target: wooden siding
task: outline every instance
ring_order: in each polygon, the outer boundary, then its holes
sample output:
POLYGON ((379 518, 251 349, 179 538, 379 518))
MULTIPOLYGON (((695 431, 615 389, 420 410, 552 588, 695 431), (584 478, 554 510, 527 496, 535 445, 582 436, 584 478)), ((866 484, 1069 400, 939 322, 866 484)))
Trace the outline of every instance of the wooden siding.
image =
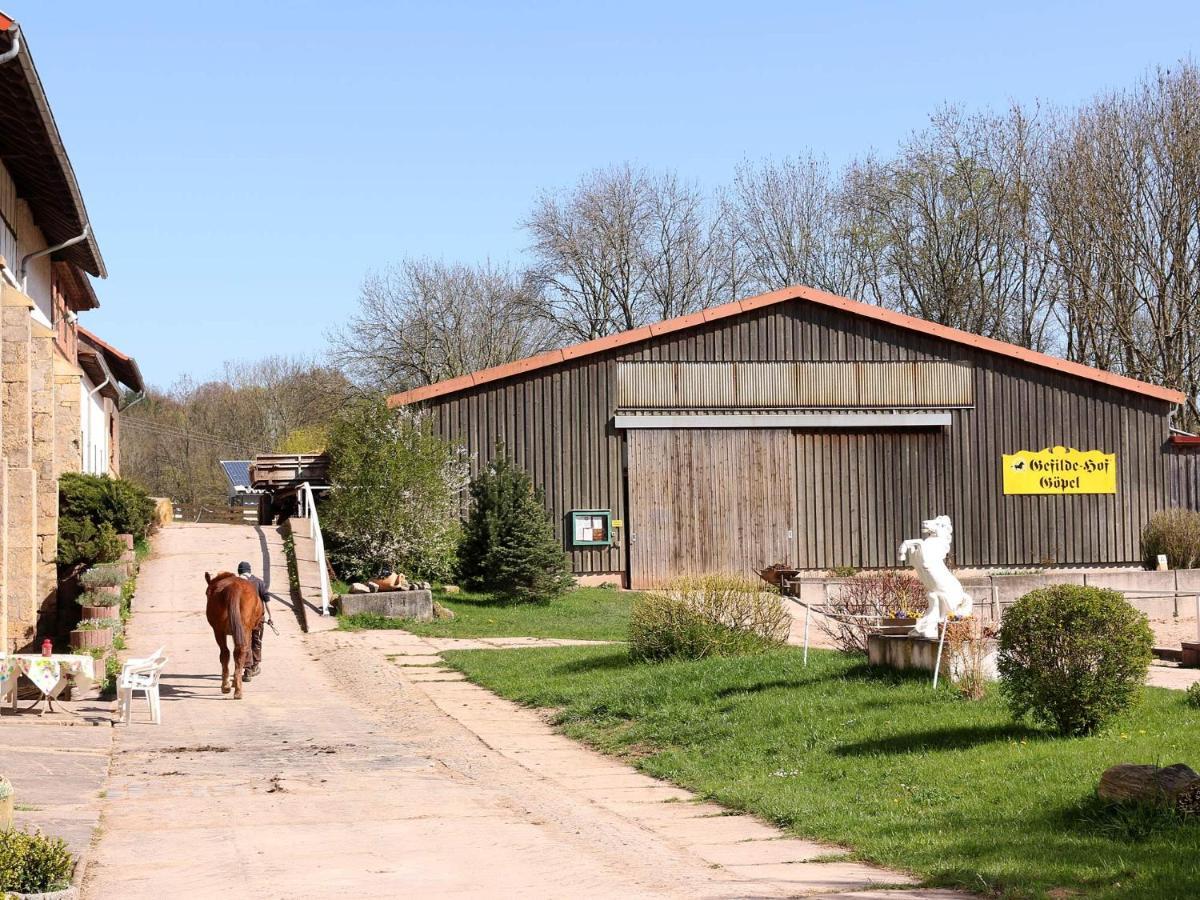
MULTIPOLYGON (((1169 403, 814 304, 793 302, 745 314, 432 400, 428 404, 441 435, 464 443, 479 465, 491 458, 498 443, 544 488, 560 534, 568 509, 607 508, 636 531, 636 511, 626 509, 622 464, 625 436, 611 427, 616 403, 616 367, 619 362, 718 361, 889 361, 944 360, 972 365, 974 409, 954 409, 950 428, 925 432, 823 433, 797 432, 793 438, 796 473, 797 551, 793 564, 805 568, 895 565, 898 540, 916 534, 921 518, 948 513, 956 525, 954 560, 957 565, 993 566, 1138 562, 1140 530, 1152 512, 1171 503, 1163 445, 1168 433, 1169 403), (1118 454, 1117 495, 1004 496, 1001 484, 1001 454, 1059 444, 1118 454)), ((625 547, 572 550, 573 569, 578 573, 625 571, 625 547)), ((731 464, 730 479, 744 474, 731 464)))
POLYGON ((920 360, 916 361, 792 362, 661 362, 617 363, 618 403, 621 409, 722 409, 948 408, 972 406, 974 381, 970 365, 952 362, 920 360))
POLYGON ((794 558, 796 475, 791 452, 792 434, 784 429, 726 430, 642 430, 628 435, 630 508, 639 514, 629 527, 631 584, 640 587, 654 586, 678 575, 730 572, 750 574, 775 562, 794 558))
POLYGON ((1166 453, 1166 460, 1168 472, 1170 506, 1195 510, 1200 509, 1200 447, 1169 447, 1166 453))

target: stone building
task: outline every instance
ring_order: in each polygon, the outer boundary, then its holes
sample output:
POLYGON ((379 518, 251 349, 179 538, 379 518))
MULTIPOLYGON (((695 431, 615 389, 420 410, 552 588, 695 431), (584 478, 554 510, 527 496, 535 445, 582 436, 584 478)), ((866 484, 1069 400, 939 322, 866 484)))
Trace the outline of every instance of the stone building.
POLYGON ((39 636, 39 618, 54 611, 57 589, 58 479, 61 473, 85 468, 85 413, 101 394, 106 454, 115 448, 117 383, 140 391, 141 379, 133 360, 78 327, 79 315, 100 305, 88 276, 105 277, 106 271, 78 185, 23 34, 12 19, 0 12, 0 383, 0 629, 5 649, 21 649, 39 636), (116 377, 104 384, 106 369, 116 377))

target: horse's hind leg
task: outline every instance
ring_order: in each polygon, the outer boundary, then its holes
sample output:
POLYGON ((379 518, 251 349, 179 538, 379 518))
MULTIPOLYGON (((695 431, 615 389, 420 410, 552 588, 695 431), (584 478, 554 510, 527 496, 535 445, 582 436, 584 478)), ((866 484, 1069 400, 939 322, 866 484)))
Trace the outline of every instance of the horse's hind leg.
POLYGON ((225 635, 217 636, 217 642, 220 649, 220 659, 222 671, 221 684, 221 693, 230 693, 229 674, 230 651, 227 645, 227 641, 225 635))
POLYGON ((234 699, 243 699, 243 693, 242 686, 243 680, 243 675, 247 660, 247 647, 243 645, 237 645, 235 642, 234 653, 233 668, 234 699))

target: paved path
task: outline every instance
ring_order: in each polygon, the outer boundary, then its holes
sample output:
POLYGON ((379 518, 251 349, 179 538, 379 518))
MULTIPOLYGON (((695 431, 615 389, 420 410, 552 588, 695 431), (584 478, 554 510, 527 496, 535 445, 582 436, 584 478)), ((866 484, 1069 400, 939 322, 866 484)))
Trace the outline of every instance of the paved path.
POLYGON ((553 733, 534 712, 517 708, 433 665, 398 664, 437 661, 435 646, 418 638, 334 632, 303 633, 286 603, 274 604, 279 636, 268 634, 264 674, 247 685, 243 702, 220 694, 216 650, 203 618, 203 571, 230 568, 241 558, 267 568, 276 594, 288 584, 277 534, 238 526, 184 525, 164 529, 140 579, 130 650, 143 651, 165 643, 172 658, 164 682, 163 725, 118 728, 100 830, 84 885, 87 898, 291 898, 433 896, 544 897, 778 897, 784 896, 951 897, 946 891, 863 891, 875 883, 897 884, 903 877, 851 862, 807 862, 830 849, 787 837, 747 816, 733 816, 553 733))

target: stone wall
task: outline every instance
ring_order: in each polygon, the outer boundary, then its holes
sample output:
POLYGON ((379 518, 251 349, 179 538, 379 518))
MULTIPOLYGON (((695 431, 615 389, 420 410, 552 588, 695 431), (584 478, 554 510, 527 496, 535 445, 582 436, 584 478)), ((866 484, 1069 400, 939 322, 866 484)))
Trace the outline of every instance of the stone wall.
POLYGON ((6 284, 0 287, 0 608, 3 612, 5 649, 28 647, 41 632, 54 630, 57 592, 58 476, 65 471, 77 471, 81 468, 80 387, 82 372, 59 351, 53 331, 32 319, 33 300, 6 284))
POLYGON ((7 541, 5 590, 8 613, 9 638, 19 648, 33 639, 39 602, 37 596, 37 473, 32 465, 33 425, 31 356, 32 352, 32 300, 5 285, 2 297, 0 337, 0 369, 3 385, 2 427, 0 437, 7 462, 7 491, 4 519, 7 541))

